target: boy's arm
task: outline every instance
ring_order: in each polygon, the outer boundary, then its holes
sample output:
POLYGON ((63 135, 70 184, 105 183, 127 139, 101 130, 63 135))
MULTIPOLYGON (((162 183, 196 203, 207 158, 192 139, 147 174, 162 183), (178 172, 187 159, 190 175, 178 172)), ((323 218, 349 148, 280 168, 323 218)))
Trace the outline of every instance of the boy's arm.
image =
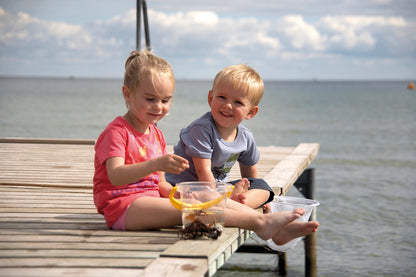
POLYGON ((193 157, 193 160, 195 168, 196 173, 199 181, 203 181, 214 182, 216 181, 212 173, 211 168, 211 160, 209 159, 201 158, 197 157, 193 157))
POLYGON ((257 178, 258 174, 257 173, 257 169, 256 165, 248 166, 243 165, 240 163, 239 162, 241 177, 244 178, 257 178))
POLYGON ((162 156, 142 162, 134 164, 125 164, 124 158, 120 157, 114 157, 107 159, 106 164, 108 177, 111 183, 116 186, 129 184, 138 180, 154 172, 158 171, 162 171, 171 173, 178 174, 189 167, 189 164, 187 160, 179 156, 172 154, 169 154, 162 156))

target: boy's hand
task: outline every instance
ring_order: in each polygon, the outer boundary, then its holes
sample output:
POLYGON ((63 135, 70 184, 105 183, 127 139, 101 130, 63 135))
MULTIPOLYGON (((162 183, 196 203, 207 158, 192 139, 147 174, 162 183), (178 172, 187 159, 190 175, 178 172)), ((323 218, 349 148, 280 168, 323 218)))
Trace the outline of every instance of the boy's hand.
POLYGON ((169 173, 178 174, 185 170, 185 169, 189 168, 189 164, 188 160, 185 159, 180 156, 173 154, 167 154, 158 158, 157 159, 159 171, 163 171, 169 173))

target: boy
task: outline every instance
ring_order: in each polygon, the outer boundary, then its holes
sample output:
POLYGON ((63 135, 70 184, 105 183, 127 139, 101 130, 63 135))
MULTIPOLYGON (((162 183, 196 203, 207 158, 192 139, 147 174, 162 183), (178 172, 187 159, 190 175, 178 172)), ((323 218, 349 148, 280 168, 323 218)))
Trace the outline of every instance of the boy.
POLYGON ((252 208, 257 208, 274 199, 274 193, 264 180, 257 178, 257 171, 256 164, 259 159, 260 154, 256 146, 252 132, 240 123, 245 119, 248 120, 254 117, 259 109, 258 105, 263 95, 264 87, 262 79, 255 70, 245 65, 234 65, 223 69, 215 77, 212 89, 208 95, 208 101, 211 111, 205 114, 180 132, 180 140, 174 148, 175 154, 186 158, 189 162, 189 168, 179 174, 166 174, 167 181, 173 184, 186 181, 208 181, 227 182, 229 173, 235 162, 239 162, 242 180, 234 181, 235 188, 231 198, 252 208))

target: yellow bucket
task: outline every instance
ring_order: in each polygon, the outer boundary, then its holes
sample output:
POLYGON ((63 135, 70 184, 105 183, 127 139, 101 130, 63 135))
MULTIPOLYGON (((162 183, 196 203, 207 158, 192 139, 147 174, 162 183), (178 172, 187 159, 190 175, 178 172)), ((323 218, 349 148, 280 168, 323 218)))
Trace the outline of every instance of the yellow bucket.
POLYGON ((226 205, 226 200, 233 190, 233 186, 229 183, 211 182, 183 182, 177 184, 172 190, 169 196, 170 201, 173 206, 182 212, 182 220, 183 228, 197 220, 209 228, 223 228, 225 217, 224 217, 226 205))

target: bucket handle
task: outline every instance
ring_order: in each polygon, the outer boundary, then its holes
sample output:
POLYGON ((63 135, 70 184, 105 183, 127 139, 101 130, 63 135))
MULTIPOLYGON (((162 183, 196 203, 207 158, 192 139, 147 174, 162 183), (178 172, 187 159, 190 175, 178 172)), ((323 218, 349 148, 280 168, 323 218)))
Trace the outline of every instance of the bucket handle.
MULTIPOLYGON (((224 194, 220 197, 216 199, 206 202, 196 204, 192 204, 184 203, 183 206, 188 209, 193 209, 198 210, 207 209, 218 204, 219 203, 223 200, 224 200, 227 195, 228 198, 231 194, 231 193, 234 188, 234 186, 232 186, 232 190, 227 192, 227 194, 224 194)), ((182 203, 173 197, 178 188, 177 186, 173 187, 169 195, 169 199, 172 205, 177 209, 181 211, 182 209, 182 203)))

